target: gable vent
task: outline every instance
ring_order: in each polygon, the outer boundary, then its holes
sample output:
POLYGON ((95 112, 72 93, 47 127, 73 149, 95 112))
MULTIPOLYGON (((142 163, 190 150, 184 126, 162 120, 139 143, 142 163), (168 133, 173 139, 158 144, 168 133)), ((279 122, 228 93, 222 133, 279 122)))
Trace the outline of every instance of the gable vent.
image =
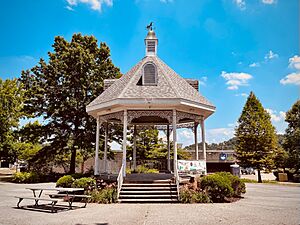
POLYGON ((156 83, 156 67, 152 64, 147 64, 144 66, 143 83, 145 85, 155 85, 156 83))

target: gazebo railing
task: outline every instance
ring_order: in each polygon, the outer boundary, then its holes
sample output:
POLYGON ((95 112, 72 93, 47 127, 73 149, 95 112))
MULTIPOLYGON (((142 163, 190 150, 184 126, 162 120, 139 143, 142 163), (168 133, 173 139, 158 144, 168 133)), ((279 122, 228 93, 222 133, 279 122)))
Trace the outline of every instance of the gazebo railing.
POLYGON ((117 188, 118 186, 117 193, 117 198, 119 198, 119 196, 122 186, 124 178, 124 172, 125 168, 126 168, 124 164, 122 164, 122 165, 117 178, 117 188))
POLYGON ((180 178, 178 173, 177 160, 176 160, 174 168, 174 172, 176 185, 177 189, 178 199, 180 202, 180 197, 179 186, 180 178))

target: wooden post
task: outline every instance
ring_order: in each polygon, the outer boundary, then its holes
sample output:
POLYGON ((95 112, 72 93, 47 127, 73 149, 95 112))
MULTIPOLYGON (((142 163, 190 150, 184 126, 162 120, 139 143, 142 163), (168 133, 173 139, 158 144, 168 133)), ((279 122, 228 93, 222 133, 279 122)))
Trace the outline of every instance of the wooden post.
MULTIPOLYGON (((203 155, 203 159, 205 162, 206 164, 206 150, 205 135, 205 129, 204 122, 204 118, 202 118, 201 123, 201 127, 202 141, 203 155)), ((205 175, 207 172, 208 171, 205 171, 205 175)))
POLYGON ((167 161, 167 168, 169 172, 171 171, 171 167, 170 156, 170 136, 169 123, 167 126, 167 133, 166 131, 167 139, 167 146, 168 150, 167 161))
POLYGON ((174 174, 177 170, 177 137, 176 130, 177 124, 176 111, 177 110, 173 109, 173 119, 172 123, 173 133, 173 140, 174 156, 174 174))
POLYGON ((108 142, 107 144, 108 140, 108 122, 106 122, 105 125, 105 141, 104 145, 105 143, 104 148, 104 173, 107 173, 107 154, 108 142))
POLYGON ((133 170, 136 171, 136 136, 137 134, 136 125, 134 125, 134 129, 133 140, 133 170))
POLYGON ((198 124, 195 120, 194 125, 194 134, 195 148, 195 159, 198 160, 199 160, 198 145, 197 134, 197 130, 198 124))
POLYGON ((96 143, 95 158, 95 164, 94 173, 95 177, 97 175, 99 175, 99 137, 100 123, 100 119, 98 115, 97 119, 96 138, 96 143))
POLYGON ((126 177, 126 148, 127 142, 126 144, 127 140, 127 111, 125 108, 124 112, 123 127, 123 154, 122 165, 124 166, 124 170, 123 177, 126 177))

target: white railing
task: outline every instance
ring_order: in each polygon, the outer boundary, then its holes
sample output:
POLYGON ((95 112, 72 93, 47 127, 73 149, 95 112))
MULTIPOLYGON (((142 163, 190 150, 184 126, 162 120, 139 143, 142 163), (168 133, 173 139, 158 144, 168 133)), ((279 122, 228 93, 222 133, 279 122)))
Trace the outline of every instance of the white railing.
POLYGON ((180 198, 179 185, 180 179, 179 181, 180 178, 179 177, 177 163, 177 159, 175 162, 174 168, 174 172, 177 189, 178 199, 180 202, 180 198))
POLYGON ((122 186, 124 178, 124 173, 125 167, 123 163, 122 165, 118 175, 117 182, 118 187, 117 194, 117 198, 119 198, 119 196, 122 186))

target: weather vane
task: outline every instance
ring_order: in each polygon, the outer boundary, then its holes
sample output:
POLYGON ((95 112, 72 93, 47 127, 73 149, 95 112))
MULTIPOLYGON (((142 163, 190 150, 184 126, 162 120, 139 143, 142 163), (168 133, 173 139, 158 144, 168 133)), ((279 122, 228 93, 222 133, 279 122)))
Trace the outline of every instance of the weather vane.
POLYGON ((146 28, 148 31, 152 31, 153 29, 153 22, 150 22, 150 24, 146 26, 146 28))

